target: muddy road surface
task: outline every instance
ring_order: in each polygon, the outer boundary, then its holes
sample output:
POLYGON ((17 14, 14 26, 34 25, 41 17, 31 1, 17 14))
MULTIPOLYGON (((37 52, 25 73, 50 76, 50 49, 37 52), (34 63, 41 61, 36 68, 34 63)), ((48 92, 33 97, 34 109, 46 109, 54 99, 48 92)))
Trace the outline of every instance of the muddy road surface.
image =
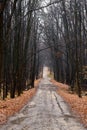
POLYGON ((56 93, 56 89, 58 89, 52 85, 50 81, 46 78, 45 78, 40 82, 39 87, 36 94, 30 102, 18 113, 8 119, 7 123, 1 126, 0 125, 0 130, 87 130, 81 125, 83 124, 80 124, 72 113, 70 113, 69 108, 62 98, 56 93))

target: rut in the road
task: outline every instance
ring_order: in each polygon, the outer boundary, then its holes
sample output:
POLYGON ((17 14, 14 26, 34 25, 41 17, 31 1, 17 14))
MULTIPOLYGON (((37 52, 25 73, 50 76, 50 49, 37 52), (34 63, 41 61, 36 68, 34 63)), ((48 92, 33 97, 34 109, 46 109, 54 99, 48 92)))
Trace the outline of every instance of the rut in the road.
POLYGON ((75 117, 71 114, 67 105, 64 101, 56 92, 57 88, 51 84, 49 80, 47 79, 43 79, 40 83, 36 94, 32 100, 32 101, 27 104, 19 113, 10 118, 9 119, 7 123, 3 126, 0 127, 0 130, 86 130, 80 123, 76 121, 75 117))

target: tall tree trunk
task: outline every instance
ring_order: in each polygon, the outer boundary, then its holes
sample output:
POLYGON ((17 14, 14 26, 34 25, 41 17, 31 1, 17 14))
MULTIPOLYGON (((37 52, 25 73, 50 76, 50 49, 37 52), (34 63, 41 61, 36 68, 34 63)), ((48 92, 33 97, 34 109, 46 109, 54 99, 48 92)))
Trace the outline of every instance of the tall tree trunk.
POLYGON ((0 3, 0 83, 2 81, 3 77, 3 50, 4 52, 3 47, 3 3, 0 3))
POLYGON ((81 91, 79 81, 79 63, 78 50, 78 45, 77 32, 78 26, 78 22, 77 9, 77 0, 75 0, 75 37, 76 51, 76 81, 77 93, 80 98, 81 96, 81 91))

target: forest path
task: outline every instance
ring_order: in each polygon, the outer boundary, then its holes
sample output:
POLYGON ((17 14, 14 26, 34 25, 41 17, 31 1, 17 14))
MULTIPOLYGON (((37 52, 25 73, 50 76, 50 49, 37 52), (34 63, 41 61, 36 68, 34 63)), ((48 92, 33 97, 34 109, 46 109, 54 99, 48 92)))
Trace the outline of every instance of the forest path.
POLYGON ((81 124, 77 121, 76 121, 75 117, 71 114, 67 105, 61 97, 56 93, 56 89, 57 89, 47 78, 43 78, 40 83, 36 94, 33 98, 20 112, 9 118, 8 122, 1 127, 0 126, 0 130, 85 130, 81 124))

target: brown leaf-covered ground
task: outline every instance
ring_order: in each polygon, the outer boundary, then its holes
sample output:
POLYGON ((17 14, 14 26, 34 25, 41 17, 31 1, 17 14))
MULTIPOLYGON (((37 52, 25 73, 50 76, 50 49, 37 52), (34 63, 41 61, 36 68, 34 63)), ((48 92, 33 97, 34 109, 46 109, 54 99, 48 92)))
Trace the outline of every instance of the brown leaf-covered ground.
POLYGON ((57 82, 54 80, 52 80, 52 83, 57 86, 58 86, 58 94, 64 98, 64 99, 69 105, 74 113, 78 116, 79 116, 80 119, 83 124, 87 127, 87 96, 82 96, 84 97, 80 98, 75 94, 71 94, 69 90, 69 86, 68 85, 57 82))
POLYGON ((1 124, 5 123, 8 117, 11 116, 20 110, 21 110, 21 107, 22 109, 24 105, 27 104, 27 103, 32 97, 35 93, 37 89, 38 84, 40 80, 36 80, 38 81, 35 81, 35 88, 28 90, 29 91, 24 91, 23 94, 20 94, 22 95, 13 99, 9 99, 11 98, 8 99, 8 98, 4 100, 5 101, 1 100, 0 101, 0 124, 1 124))

